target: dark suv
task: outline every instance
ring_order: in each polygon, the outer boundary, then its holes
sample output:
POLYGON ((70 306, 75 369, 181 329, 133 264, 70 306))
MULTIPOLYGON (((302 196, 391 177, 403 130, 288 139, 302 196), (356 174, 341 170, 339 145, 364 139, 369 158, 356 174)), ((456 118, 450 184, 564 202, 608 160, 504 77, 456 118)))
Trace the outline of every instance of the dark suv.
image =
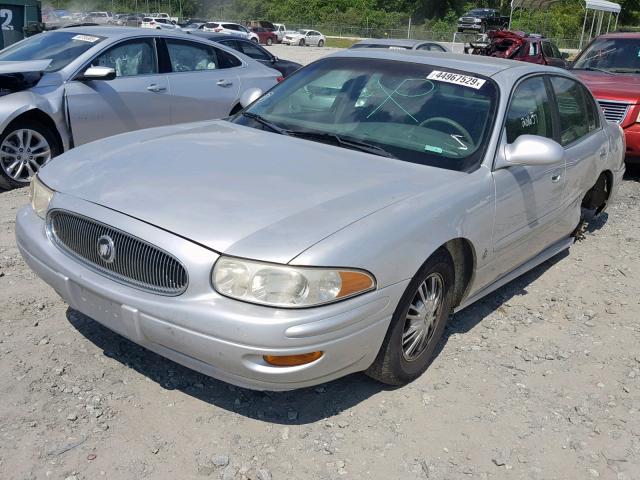
POLYGON ((466 53, 470 53, 478 55, 488 56, 511 59, 532 63, 553 66, 563 68, 568 68, 567 55, 561 53, 557 47, 550 39, 537 35, 528 35, 523 32, 503 31, 490 32, 488 35, 490 43, 486 45, 471 44, 465 49, 466 53))
POLYGON ((482 33, 492 30, 506 29, 509 25, 509 17, 501 16, 498 10, 485 8, 477 8, 471 10, 458 19, 458 32, 463 32, 469 30, 482 33))

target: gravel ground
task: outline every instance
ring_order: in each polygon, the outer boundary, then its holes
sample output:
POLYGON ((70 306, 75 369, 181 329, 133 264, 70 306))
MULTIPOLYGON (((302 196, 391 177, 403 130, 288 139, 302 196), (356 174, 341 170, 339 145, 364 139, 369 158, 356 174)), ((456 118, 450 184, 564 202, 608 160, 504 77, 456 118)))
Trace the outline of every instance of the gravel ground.
MULTIPOLYGON (((187 369, 146 351, 69 308, 23 263, 14 241, 14 219, 17 209, 28 201, 26 189, 0 193, 0 403, 0 479, 200 479, 541 479, 639 479, 640 471, 640 171, 626 175, 616 202, 602 219, 590 227, 585 240, 452 318, 439 355, 424 376, 404 388, 387 388, 358 373, 315 388, 283 393, 260 393, 237 388, 187 369)), ((329 49, 276 47, 272 49, 310 56, 329 49)))

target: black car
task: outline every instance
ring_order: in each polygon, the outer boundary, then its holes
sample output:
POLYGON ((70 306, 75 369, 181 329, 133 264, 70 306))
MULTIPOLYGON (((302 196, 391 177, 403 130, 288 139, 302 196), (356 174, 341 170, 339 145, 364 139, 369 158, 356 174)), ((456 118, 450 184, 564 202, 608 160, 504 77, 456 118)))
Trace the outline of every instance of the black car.
POLYGON ((224 45, 234 49, 255 60, 265 65, 280 71, 285 78, 303 65, 291 61, 280 59, 272 54, 266 49, 256 43, 241 37, 232 35, 206 32, 192 32, 192 34, 224 45))

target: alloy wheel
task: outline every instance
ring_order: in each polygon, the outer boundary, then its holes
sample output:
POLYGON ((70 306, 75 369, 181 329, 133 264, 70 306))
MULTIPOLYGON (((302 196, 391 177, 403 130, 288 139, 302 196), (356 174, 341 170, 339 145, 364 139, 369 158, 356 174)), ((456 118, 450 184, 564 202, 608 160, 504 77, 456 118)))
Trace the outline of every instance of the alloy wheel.
POLYGON ((5 174, 15 181, 24 183, 28 182, 30 177, 36 173, 39 169, 51 159, 51 147, 45 137, 37 131, 27 128, 15 130, 7 135, 0 146, 0 164, 5 174))
POLYGON ((402 337, 402 353, 405 360, 409 362, 416 360, 426 349, 433 337, 436 327, 436 323, 442 306, 444 295, 444 282, 442 276, 438 273, 431 273, 419 286, 409 307, 405 320, 402 337))

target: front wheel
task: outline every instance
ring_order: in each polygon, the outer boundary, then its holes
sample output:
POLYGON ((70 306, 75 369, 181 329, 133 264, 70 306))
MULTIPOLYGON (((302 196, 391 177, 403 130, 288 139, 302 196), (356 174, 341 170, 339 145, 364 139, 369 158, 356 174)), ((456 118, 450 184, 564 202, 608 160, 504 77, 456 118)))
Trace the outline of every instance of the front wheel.
POLYGON ((267 38, 266 43, 267 46, 272 46, 273 42, 272 38, 268 37, 270 38, 267 38))
POLYGON ((439 341, 442 336, 452 305, 452 297, 455 277, 451 258, 446 250, 442 249, 434 253, 423 265, 409 284, 395 311, 385 338, 376 359, 366 373, 373 378, 390 385, 403 385, 412 381, 422 374, 432 362, 439 341))
POLYGON ((302 38, 299 42, 299 46, 305 46, 305 40, 303 39, 302 38))
POLYGON ((14 188, 26 185, 34 174, 52 158, 61 152, 55 136, 49 128, 35 121, 25 122, 18 121, 8 127, 0 137, 0 185, 9 188, 14 188))
POLYGON ((319 40, 318 43, 318 47, 323 47, 324 45, 324 40, 319 40))
POLYGON ((251 41, 255 43, 259 43, 259 39, 258 39, 254 37, 254 38, 251 39, 251 41))

